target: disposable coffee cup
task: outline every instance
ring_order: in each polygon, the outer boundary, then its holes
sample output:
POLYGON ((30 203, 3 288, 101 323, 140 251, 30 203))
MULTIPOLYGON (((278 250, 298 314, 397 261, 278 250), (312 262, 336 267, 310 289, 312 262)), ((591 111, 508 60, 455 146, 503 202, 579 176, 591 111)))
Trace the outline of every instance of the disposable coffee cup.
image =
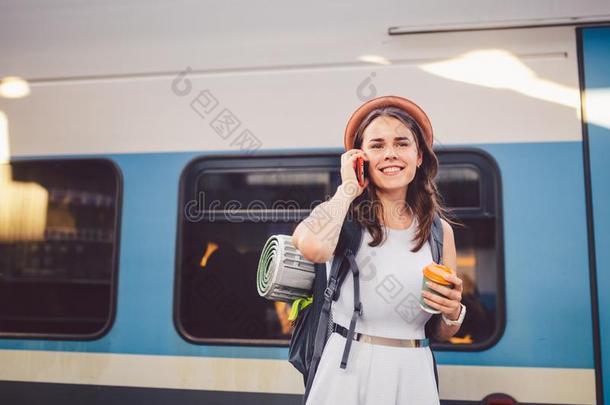
MULTIPOLYGON (((454 285, 450 282, 446 280, 440 275, 434 272, 433 269, 439 270, 448 274, 453 274, 453 271, 449 267, 439 264, 433 263, 423 268, 423 272, 422 291, 426 291, 439 296, 447 298, 435 290, 431 289, 425 282, 431 281, 444 286, 448 288, 453 289, 454 285)), ((420 296, 419 300, 421 308, 425 311, 432 314, 438 314, 441 312, 427 305, 424 300, 424 296, 420 296)))

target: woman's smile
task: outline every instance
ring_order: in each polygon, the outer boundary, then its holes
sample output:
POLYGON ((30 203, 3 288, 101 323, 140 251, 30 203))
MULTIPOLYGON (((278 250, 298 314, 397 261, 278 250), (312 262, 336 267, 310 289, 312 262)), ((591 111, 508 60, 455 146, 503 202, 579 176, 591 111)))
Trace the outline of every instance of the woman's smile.
POLYGON ((400 174, 404 169, 404 167, 391 165, 392 166, 386 166, 383 168, 379 169, 384 175, 389 177, 392 176, 396 176, 400 174))

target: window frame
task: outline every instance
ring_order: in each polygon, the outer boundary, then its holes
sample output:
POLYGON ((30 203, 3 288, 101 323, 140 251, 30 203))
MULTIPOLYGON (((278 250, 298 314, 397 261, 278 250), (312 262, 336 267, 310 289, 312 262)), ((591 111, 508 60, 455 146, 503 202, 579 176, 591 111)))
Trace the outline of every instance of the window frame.
POLYGON ((241 153, 231 153, 199 156, 189 161, 181 172, 179 184, 177 214, 177 226, 175 258, 173 313, 174 326, 179 335, 188 342, 201 345, 238 346, 261 347, 287 347, 290 341, 289 339, 253 339, 231 338, 203 338, 194 336, 185 329, 180 318, 181 302, 181 286, 182 240, 185 205, 185 189, 190 180, 198 178, 204 170, 225 171, 233 170, 242 172, 249 169, 266 168, 314 168, 337 167, 336 163, 338 156, 336 152, 302 153, 287 151, 285 152, 259 152, 254 156, 241 153), (284 163, 289 160, 289 164, 284 163))
POLYGON ((115 202, 114 237, 115 242, 112 249, 112 260, 110 272, 110 280, 109 284, 110 288, 109 316, 101 329, 95 333, 87 334, 40 333, 24 332, 16 333, 4 332, 0 330, 0 340, 11 339, 53 340, 82 341, 91 341, 100 339, 106 335, 111 330, 116 318, 118 286, 119 272, 119 263, 121 234, 122 212, 124 178, 121 170, 117 163, 111 159, 103 157, 81 158, 48 158, 13 158, 9 160, 8 165, 15 163, 46 163, 51 164, 61 162, 70 162, 86 164, 92 162, 97 162, 107 166, 112 172, 115 178, 116 191, 115 202))
MULTIPOLYGON (((180 319, 181 287, 182 240, 185 205, 186 188, 189 181, 197 178, 206 170, 217 170, 234 169, 240 171, 261 168, 298 168, 311 167, 316 168, 335 167, 339 170, 338 160, 344 149, 334 149, 317 152, 303 153, 296 151, 279 151, 259 152, 255 156, 236 153, 230 153, 198 156, 187 163, 181 173, 179 183, 174 285, 173 316, 174 325, 179 335, 188 342, 201 345, 272 347, 287 347, 290 340, 262 339, 201 338, 193 336, 186 331, 180 319), (284 163, 289 160, 289 164, 284 163)), ((497 268, 496 325, 490 338, 483 342, 464 345, 458 345, 447 343, 434 343, 430 346, 435 350, 456 352, 465 351, 483 351, 493 346, 501 339, 505 326, 505 309, 504 250, 501 179, 499 167, 491 155, 481 149, 469 147, 444 147, 435 151, 441 165, 453 165, 474 167, 479 173, 481 180, 479 192, 480 208, 461 208, 452 211, 460 218, 489 217, 495 215, 496 259, 497 268), (494 183, 497 188, 494 196, 494 183)))

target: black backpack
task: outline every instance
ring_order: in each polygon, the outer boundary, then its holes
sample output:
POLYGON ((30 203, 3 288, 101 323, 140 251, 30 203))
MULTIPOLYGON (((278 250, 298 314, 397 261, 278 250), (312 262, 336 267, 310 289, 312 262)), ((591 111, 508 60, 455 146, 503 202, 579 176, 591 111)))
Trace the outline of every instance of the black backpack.
MULTIPOLYGON (((303 374, 305 389, 303 400, 305 405, 325 345, 331 333, 332 321, 330 316, 332 302, 339 298, 340 288, 347 275, 351 272, 354 282, 354 310, 349 328, 341 364, 341 369, 346 367, 358 316, 362 314, 362 305, 359 292, 359 270, 354 258, 361 244, 363 229, 356 220, 347 215, 343 223, 334 256, 329 277, 327 277, 325 263, 315 263, 315 276, 313 286, 313 299, 311 303, 300 311, 296 320, 289 347, 289 362, 303 374)), ((442 263, 443 241, 443 231, 440 216, 436 214, 432 225, 432 229, 429 241, 434 262, 442 263)), ((431 337, 433 324, 437 321, 440 314, 432 316, 425 326, 425 337, 431 337)), ((438 373, 433 351, 432 353, 436 383, 438 391, 438 373)))

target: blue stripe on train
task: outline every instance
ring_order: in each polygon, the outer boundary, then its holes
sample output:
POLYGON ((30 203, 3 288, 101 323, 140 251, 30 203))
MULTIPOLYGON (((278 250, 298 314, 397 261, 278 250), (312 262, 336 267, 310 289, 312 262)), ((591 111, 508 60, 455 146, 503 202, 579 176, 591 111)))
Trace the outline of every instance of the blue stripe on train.
MULTIPOLYGON (((501 172, 503 189, 507 325, 501 340, 494 347, 482 352, 437 352, 437 359, 440 364, 574 368, 593 368, 592 338, 582 157, 582 144, 578 142, 540 143, 473 145, 487 151, 496 159, 501 172)), ((169 153, 165 154, 133 154, 108 156, 120 166, 124 177, 124 195, 117 316, 112 329, 104 338, 89 342, 76 342, 0 340, 0 348, 69 351, 281 359, 287 359, 287 348, 228 346, 198 346, 184 341, 175 331, 172 316, 178 180, 181 170, 197 153, 169 153)))

